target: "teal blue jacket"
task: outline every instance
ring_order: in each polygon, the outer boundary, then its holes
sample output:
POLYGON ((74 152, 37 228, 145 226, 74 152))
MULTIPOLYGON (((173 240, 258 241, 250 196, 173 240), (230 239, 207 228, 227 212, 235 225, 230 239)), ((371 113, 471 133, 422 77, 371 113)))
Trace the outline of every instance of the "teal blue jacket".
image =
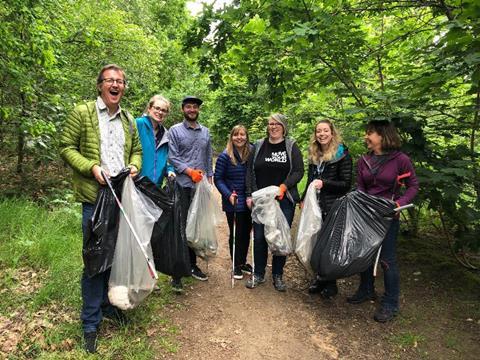
POLYGON ((173 165, 167 164, 168 152, 168 130, 166 129, 158 147, 156 146, 154 130, 150 118, 146 115, 136 119, 136 122, 142 147, 142 169, 140 175, 147 176, 154 184, 161 185, 164 177, 166 176, 169 171, 174 172, 173 165))

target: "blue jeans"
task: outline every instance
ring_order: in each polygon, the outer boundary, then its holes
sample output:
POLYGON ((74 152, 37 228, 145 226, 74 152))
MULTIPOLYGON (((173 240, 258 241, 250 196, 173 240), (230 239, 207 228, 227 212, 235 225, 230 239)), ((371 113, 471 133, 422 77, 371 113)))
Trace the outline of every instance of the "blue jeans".
MULTIPOLYGON (((381 303, 382 307, 398 310, 399 306, 399 296, 400 286, 399 273, 396 256, 396 246, 399 229, 399 219, 393 219, 393 220, 382 244, 382 248, 380 256, 380 263, 382 267, 384 275, 384 284, 385 292, 382 298, 381 303)), ((359 292, 373 294, 374 290, 374 286, 373 265, 367 270, 360 274, 361 278, 359 292)))
MULTIPOLYGON (((264 232, 264 225, 253 222, 254 238, 254 263, 255 267, 254 271, 256 275, 264 277, 268 256, 268 245, 265 239, 264 232)), ((295 205, 285 197, 284 199, 279 202, 281 209, 287 220, 290 227, 294 218, 295 205)), ((272 275, 283 275, 283 268, 286 262, 286 256, 273 256, 272 263, 272 275)))
MULTIPOLYGON (((84 270, 82 275, 81 284, 82 302, 81 319, 84 332, 90 332, 97 331, 98 328, 102 319, 103 314, 115 312, 115 308, 111 305, 108 299, 108 284, 110 273, 110 269, 106 271, 89 278, 84 270)), ((93 215, 94 205, 89 203, 82 203, 82 229, 84 241, 85 241, 88 221, 91 217, 93 215)))

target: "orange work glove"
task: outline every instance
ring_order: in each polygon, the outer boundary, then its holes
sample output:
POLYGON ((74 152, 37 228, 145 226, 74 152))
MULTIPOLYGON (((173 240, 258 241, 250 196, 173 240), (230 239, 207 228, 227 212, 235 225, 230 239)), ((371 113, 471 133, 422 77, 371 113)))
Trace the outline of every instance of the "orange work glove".
POLYGON ((202 170, 187 168, 185 171, 187 175, 191 178, 194 183, 197 183, 201 181, 203 177, 203 173, 202 170))
POLYGON ((285 184, 281 184, 279 187, 279 192, 277 196, 276 197, 279 201, 283 200, 285 194, 287 190, 287 188, 285 184))

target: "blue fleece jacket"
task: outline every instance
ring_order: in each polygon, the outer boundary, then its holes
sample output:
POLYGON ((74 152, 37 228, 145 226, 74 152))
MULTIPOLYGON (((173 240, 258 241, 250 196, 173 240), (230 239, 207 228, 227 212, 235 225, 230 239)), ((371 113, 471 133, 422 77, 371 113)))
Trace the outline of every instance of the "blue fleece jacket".
POLYGON ((150 119, 147 115, 136 119, 136 122, 143 152, 142 159, 142 167, 140 175, 147 176, 150 180, 156 184, 161 185, 164 177, 166 176, 169 171, 174 172, 174 167, 167 163, 168 153, 168 132, 166 128, 165 132, 158 146, 156 146, 154 130, 150 119))

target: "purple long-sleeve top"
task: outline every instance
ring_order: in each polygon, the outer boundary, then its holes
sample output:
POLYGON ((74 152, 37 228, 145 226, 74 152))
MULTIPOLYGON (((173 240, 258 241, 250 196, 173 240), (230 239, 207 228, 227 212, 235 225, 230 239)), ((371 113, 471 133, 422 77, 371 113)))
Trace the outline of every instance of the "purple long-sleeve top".
POLYGON ((411 203, 419 190, 419 185, 412 162, 408 156, 400 151, 394 151, 386 155, 387 158, 379 162, 374 159, 374 155, 371 153, 364 155, 358 160, 357 169, 357 189, 372 195, 390 199, 396 202, 401 206, 411 203), (402 177, 401 182, 405 185, 406 189, 404 192, 400 192, 401 186, 396 179, 402 177))

